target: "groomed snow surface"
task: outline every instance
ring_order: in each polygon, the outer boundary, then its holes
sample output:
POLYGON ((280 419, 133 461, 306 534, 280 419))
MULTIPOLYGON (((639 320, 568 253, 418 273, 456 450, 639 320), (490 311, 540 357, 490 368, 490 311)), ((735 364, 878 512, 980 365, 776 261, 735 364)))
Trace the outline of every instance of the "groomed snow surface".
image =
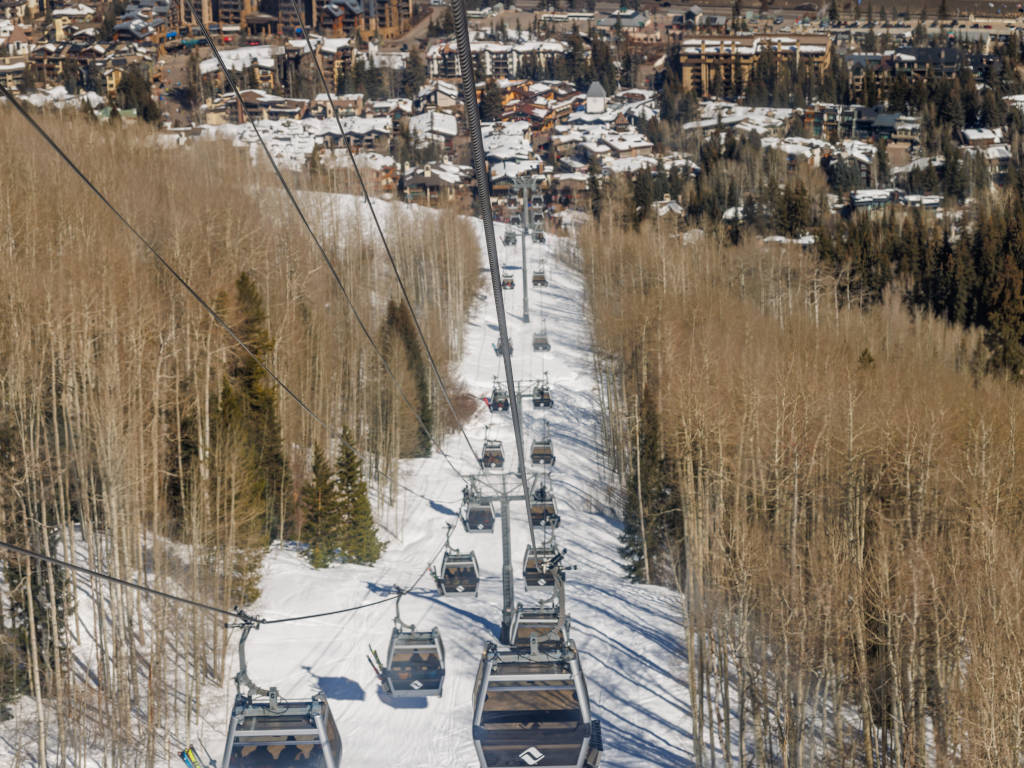
MULTIPOLYGON (((692 760, 690 712, 685 697, 681 613, 678 598, 670 590, 631 584, 623 578, 617 551, 620 526, 605 500, 608 487, 599 426, 599 403, 592 374, 591 340, 581 276, 565 267, 549 249, 566 245, 551 237, 548 245, 527 243, 530 271, 543 264, 550 286, 529 289, 531 324, 522 322, 521 247, 501 246, 502 224, 496 233, 502 264, 515 275, 516 289, 504 292, 517 381, 537 379, 548 371, 555 406, 536 410, 525 396, 523 411, 526 446, 548 418, 556 457, 551 481, 562 519, 557 541, 569 550, 566 562, 579 568, 568 573, 567 602, 595 714, 602 722, 606 750, 603 765, 614 768, 686 765, 692 760), (552 351, 532 352, 532 334, 546 325, 552 351)), ((429 575, 401 603, 403 619, 424 631, 439 626, 447 654, 443 697, 392 701, 385 698, 366 657, 370 646, 385 656, 395 614, 393 602, 341 616, 260 627, 247 644, 250 676, 263 686, 276 685, 285 697, 304 697, 323 689, 343 738, 343 765, 364 768, 467 768, 478 764, 471 737, 474 681, 484 644, 497 640, 501 615, 500 519, 493 533, 467 533, 459 526, 453 535, 454 547, 475 552, 482 572, 479 596, 439 596, 429 575)), ((290 548, 275 546, 265 561, 261 598, 250 610, 267 619, 329 610, 379 599, 395 586, 413 583, 442 545, 447 523, 456 522, 464 482, 438 455, 402 463, 401 482, 433 500, 429 503, 404 492, 394 508, 377 511, 381 522, 397 534, 376 566, 336 565, 317 572, 290 548)), ((491 346, 498 336, 489 278, 475 303, 464 339, 464 355, 458 373, 473 394, 487 396, 501 365, 491 346)), ((504 442, 507 469, 516 467, 513 431, 509 412, 493 414, 482 404, 466 431, 478 451, 486 430, 504 442)), ((521 562, 529 534, 522 502, 512 504, 512 548, 517 600, 533 605, 535 593, 522 590, 521 562)), ((200 738, 219 761, 234 684, 225 686, 219 710, 213 706, 200 738)), ((449 436, 443 446, 464 476, 480 471, 460 434, 449 436)))

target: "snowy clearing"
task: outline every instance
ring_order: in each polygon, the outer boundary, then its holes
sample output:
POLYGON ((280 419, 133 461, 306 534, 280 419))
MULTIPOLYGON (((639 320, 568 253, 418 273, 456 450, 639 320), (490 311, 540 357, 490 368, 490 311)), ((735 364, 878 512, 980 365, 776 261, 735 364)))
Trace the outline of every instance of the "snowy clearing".
MULTIPOLYGON (((548 418, 557 460, 551 476, 562 519, 557 538, 578 570, 568 573, 567 600, 595 714, 602 721, 606 751, 603 764, 612 768, 685 765, 692 755, 689 703, 685 698, 680 600, 671 590, 630 584, 623 578, 617 553, 619 526, 608 504, 590 338, 582 277, 553 256, 560 239, 527 245, 531 270, 543 263, 550 286, 530 289, 531 324, 522 321, 520 246, 500 246, 504 225, 496 225, 501 262, 516 277, 516 290, 505 292, 516 381, 550 376, 554 408, 534 409, 526 396, 523 409, 526 446, 548 418), (532 351, 532 334, 546 324, 552 348, 547 354, 532 351)), ((461 768, 478 765, 471 738, 473 683, 484 644, 497 638, 501 616, 500 524, 493 533, 466 533, 460 526, 452 536, 453 546, 476 554, 482 572, 479 597, 440 597, 428 575, 402 603, 403 619, 421 629, 440 628, 448 657, 443 698, 387 701, 366 658, 369 645, 385 653, 395 612, 393 602, 337 617, 263 627, 247 643, 250 674, 259 684, 279 686, 283 696, 308 696, 319 687, 326 693, 344 742, 344 765, 461 768)), ((265 618, 311 613, 373 600, 416 579, 442 544, 446 523, 456 521, 463 485, 440 456, 403 462, 401 482, 434 500, 430 505, 405 493, 394 510, 378 510, 379 517, 399 534, 374 568, 340 564, 318 572, 288 548, 275 547, 266 559, 260 599, 251 609, 265 618)), ((458 374, 474 395, 487 396, 501 365, 491 346, 497 338, 495 309, 488 289, 479 296, 464 337, 464 355, 458 374)), ((507 467, 515 467, 512 422, 508 412, 492 414, 483 405, 466 428, 471 440, 479 447, 486 427, 504 443, 507 467)), ((216 758, 220 757, 234 687, 226 686, 207 729, 199 736, 216 758)), ((528 538, 523 504, 512 504, 513 563, 518 571, 528 538)), ((479 471, 460 434, 446 439, 445 450, 466 475, 479 471)), ((516 601, 534 603, 517 576, 516 601)), ((476 225, 483 252, 482 226, 476 225)))

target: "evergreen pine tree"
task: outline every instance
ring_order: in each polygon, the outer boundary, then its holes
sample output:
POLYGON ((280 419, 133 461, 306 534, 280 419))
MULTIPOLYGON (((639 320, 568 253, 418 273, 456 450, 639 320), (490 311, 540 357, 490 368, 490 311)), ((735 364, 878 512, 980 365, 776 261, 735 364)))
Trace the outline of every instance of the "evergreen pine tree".
POLYGON ((427 70, 419 49, 413 48, 410 53, 404 69, 401 74, 400 87, 401 95, 407 98, 415 98, 427 79, 427 70))
MULTIPOLYGON (((274 535, 283 536, 285 513, 284 506, 288 481, 278 410, 277 392, 259 363, 244 351, 232 350, 233 359, 223 386, 217 411, 218 433, 243 441, 251 456, 253 484, 252 492, 263 501, 265 509, 264 527, 268 537, 274 535)), ((255 282, 248 273, 243 272, 236 282, 235 324, 239 337, 259 359, 264 360, 272 353, 273 344, 268 333, 262 297, 255 282)))
MULTIPOLYGON (((623 531, 620 537, 619 555, 624 559, 623 568, 633 581, 642 581, 645 576, 644 551, 644 537, 647 543, 647 551, 649 558, 659 549, 658 542, 671 539, 682 540, 683 527, 678 489, 671 484, 669 468, 660 454, 660 429, 656 409, 650 392, 646 388, 639 400, 639 463, 635 454, 632 459, 632 469, 625 509, 623 513, 623 531), (644 521, 641 527, 637 474, 638 462, 640 471, 640 483, 644 521), (640 535, 642 526, 646 535, 640 535)), ((654 563, 650 563, 652 581, 657 579, 654 563)))
POLYGON ((991 353, 989 364, 990 368, 1006 372, 1018 379, 1024 372, 1024 285, 1024 277, 1011 255, 1007 253, 1003 258, 997 287, 993 297, 993 308, 989 315, 984 341, 991 353))
POLYGON ((341 547, 344 519, 330 465, 319 445, 315 444, 311 479, 301 490, 301 502, 305 515, 302 528, 302 538, 309 544, 306 555, 313 567, 318 568, 326 567, 341 547))
POLYGON ((341 548, 346 558, 359 563, 372 564, 379 558, 386 545, 378 539, 365 483, 362 477, 362 461, 350 445, 352 441, 351 434, 347 428, 343 432, 345 441, 341 447, 341 452, 336 462, 336 489, 339 507, 343 516, 343 526, 341 536, 341 548))
POLYGON ((482 121, 487 122, 492 122, 500 120, 504 111, 503 102, 503 94, 496 82, 492 79, 487 82, 482 93, 480 101, 480 116, 482 121))
POLYGON ((588 171, 588 192, 590 197, 591 209, 593 215, 596 220, 600 220, 602 206, 600 172, 600 167, 596 157, 592 157, 589 164, 588 171))
POLYGON ((653 179, 650 171, 646 169, 642 169, 635 174, 633 184, 634 224, 638 225, 646 218, 653 200, 653 179))
POLYGON ((431 401, 427 368, 420 350, 420 342, 415 327, 413 318, 406 304, 399 301, 389 300, 385 321, 385 355, 390 358, 393 341, 396 337, 403 347, 408 368, 414 378, 419 419, 425 429, 416 423, 417 443, 415 450, 412 454, 403 453, 403 455, 423 458, 431 456, 432 442, 430 434, 433 429, 433 410, 431 401))

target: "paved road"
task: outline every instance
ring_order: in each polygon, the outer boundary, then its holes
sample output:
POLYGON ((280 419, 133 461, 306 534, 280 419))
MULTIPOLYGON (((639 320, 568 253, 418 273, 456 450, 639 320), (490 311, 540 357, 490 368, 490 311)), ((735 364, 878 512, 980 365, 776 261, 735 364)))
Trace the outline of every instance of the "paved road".
POLYGON ((162 113, 164 121, 169 121, 176 127, 188 126, 192 120, 192 115, 174 95, 178 88, 188 87, 189 54, 180 53, 166 55, 158 61, 156 68, 156 75, 159 81, 154 88, 154 97, 162 113))

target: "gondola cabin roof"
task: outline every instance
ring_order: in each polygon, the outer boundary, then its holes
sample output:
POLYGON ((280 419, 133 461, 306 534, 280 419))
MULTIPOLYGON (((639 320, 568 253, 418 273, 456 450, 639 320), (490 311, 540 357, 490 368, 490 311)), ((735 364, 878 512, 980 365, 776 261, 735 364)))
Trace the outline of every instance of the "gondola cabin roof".
POLYGON ((283 764, 313 768, 336 768, 340 765, 342 749, 340 735, 326 700, 321 693, 309 700, 285 701, 277 699, 261 700, 239 694, 236 698, 231 717, 222 768, 261 768, 265 766, 283 764))
POLYGON ((410 697, 441 696, 445 672, 444 650, 439 631, 435 628, 428 633, 397 629, 393 630, 386 663, 382 676, 382 681, 387 694, 394 697, 410 697))
POLYGON ((546 525, 557 528, 560 523, 560 517, 556 510, 553 499, 544 501, 532 501, 530 507, 529 515, 531 523, 534 527, 542 527, 546 525))
POLYGON ((553 402, 550 392, 550 386, 546 384, 539 384, 534 387, 532 395, 534 405, 541 407, 553 407, 553 402))
POLYGON ((463 524, 465 529, 470 532, 493 532, 495 517, 490 503, 478 502, 472 502, 467 504, 463 517, 463 524))
POLYGON ((554 575, 540 567, 544 562, 549 561, 557 555, 555 548, 542 545, 535 548, 531 545, 527 545, 524 556, 523 565, 523 576, 526 586, 526 591, 533 589, 552 590, 555 585, 554 575))
POLYGON ((510 636, 510 645, 515 649, 527 650, 531 649, 531 637, 535 637, 538 650, 549 652, 562 648, 568 642, 568 626, 558 629, 559 611, 557 607, 525 607, 520 604, 517 608, 512 621, 510 636))
POLYGON ((554 464, 555 460, 552 443, 551 439, 541 439, 539 440, 534 440, 531 446, 530 454, 532 463, 554 464))
POLYGON ((477 595, 479 582, 479 567, 474 553, 447 552, 443 555, 438 582, 439 589, 443 595, 477 595))
POLYGON ((600 757, 600 726, 592 718, 586 684, 574 645, 570 642, 557 653, 541 653, 534 657, 519 650, 499 651, 493 646, 489 647, 480 665, 476 681, 473 729, 474 744, 482 768, 529 765, 542 765, 546 768, 596 768, 600 757))

